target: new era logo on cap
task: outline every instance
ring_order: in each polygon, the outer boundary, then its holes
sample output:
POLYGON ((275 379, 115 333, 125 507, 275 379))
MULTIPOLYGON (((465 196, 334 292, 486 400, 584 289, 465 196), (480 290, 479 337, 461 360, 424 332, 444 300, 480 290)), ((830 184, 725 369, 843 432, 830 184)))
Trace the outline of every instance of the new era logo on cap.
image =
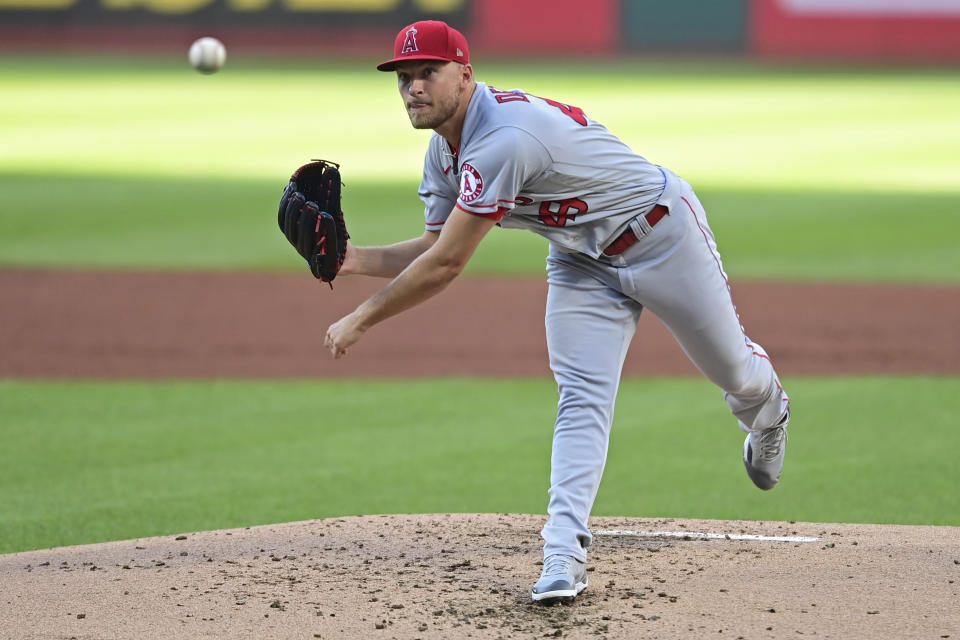
POLYGON ((428 60, 455 61, 464 64, 469 64, 469 50, 466 39, 460 32, 441 21, 419 21, 406 27, 399 32, 395 40, 394 58, 380 64, 376 67, 382 71, 393 71, 397 63, 406 60, 428 60))

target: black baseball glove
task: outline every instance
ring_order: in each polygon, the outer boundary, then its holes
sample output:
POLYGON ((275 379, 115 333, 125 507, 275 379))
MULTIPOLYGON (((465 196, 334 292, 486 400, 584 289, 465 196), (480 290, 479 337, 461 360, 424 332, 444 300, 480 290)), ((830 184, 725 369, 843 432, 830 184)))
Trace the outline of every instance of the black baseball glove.
POLYGON ((285 189, 279 205, 278 224, 288 241, 306 261, 313 276, 325 282, 331 282, 339 272, 345 257, 348 235, 341 206, 341 178, 338 164, 320 160, 315 160, 296 169, 285 189))

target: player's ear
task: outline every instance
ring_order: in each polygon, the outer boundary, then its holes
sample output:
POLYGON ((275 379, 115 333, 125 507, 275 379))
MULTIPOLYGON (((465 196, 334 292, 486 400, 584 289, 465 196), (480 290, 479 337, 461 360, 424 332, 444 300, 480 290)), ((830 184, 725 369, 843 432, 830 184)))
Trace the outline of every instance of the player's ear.
POLYGON ((474 80, 474 74, 472 65, 468 63, 469 64, 460 64, 460 73, 461 83, 465 85, 471 84, 474 80))

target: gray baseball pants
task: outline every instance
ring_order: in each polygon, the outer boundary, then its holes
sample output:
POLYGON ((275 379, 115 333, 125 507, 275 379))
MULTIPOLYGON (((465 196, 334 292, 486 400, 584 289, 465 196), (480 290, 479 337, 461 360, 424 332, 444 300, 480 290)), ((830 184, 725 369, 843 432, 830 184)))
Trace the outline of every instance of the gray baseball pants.
POLYGON ((587 525, 605 464, 617 390, 626 353, 644 307, 663 322, 698 369, 724 392, 725 400, 744 431, 761 430, 776 424, 782 417, 789 401, 763 348, 747 339, 732 300, 727 279, 704 209, 689 184, 666 170, 667 184, 658 202, 669 208, 669 214, 621 255, 596 259, 577 253, 564 253, 552 244, 547 263, 549 288, 545 318, 550 364, 558 385, 559 401, 553 442, 547 523, 542 530, 545 557, 558 552, 585 561, 592 536, 587 525))

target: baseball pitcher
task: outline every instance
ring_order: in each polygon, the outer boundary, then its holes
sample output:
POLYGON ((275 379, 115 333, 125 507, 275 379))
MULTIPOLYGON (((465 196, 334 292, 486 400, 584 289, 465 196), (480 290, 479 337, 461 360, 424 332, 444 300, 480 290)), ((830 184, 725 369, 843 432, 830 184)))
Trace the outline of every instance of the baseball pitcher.
MULTIPOLYGON (((699 370, 723 391, 725 400, 746 436, 742 456, 749 478, 761 489, 771 489, 779 482, 786 447, 789 400, 764 349, 744 335, 705 210, 689 184, 672 172, 643 158, 576 106, 509 88, 494 87, 475 80, 465 37, 441 21, 421 21, 403 28, 396 37, 393 58, 378 65, 380 71, 395 72, 399 92, 413 127, 435 131, 426 152, 419 194, 425 205, 425 231, 421 237, 382 247, 358 247, 339 237, 346 254, 334 262, 335 272, 391 277, 389 284, 327 330, 325 346, 340 359, 371 327, 438 294, 459 274, 492 227, 528 229, 549 239, 546 328, 550 365, 558 385, 559 399, 552 449, 548 517, 542 532, 545 559, 542 574, 532 589, 532 599, 543 602, 572 599, 587 587, 586 560, 592 537, 588 520, 604 467, 617 390, 627 349, 644 307, 661 319, 699 370)), ((310 237, 302 254, 311 262, 310 253, 324 251, 325 240, 310 237)))

